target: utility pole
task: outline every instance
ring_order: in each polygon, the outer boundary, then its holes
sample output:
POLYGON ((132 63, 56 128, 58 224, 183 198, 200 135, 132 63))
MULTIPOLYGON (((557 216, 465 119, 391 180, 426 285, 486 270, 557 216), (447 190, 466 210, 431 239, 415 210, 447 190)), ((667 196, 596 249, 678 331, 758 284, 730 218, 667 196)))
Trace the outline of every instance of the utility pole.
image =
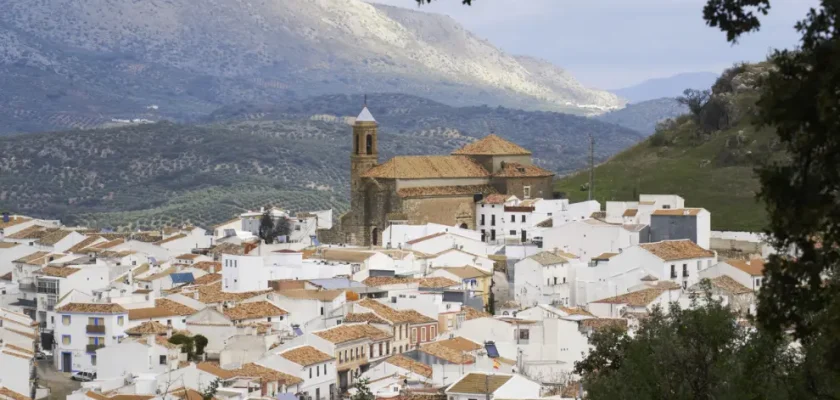
POLYGON ((589 137, 590 141, 589 152, 589 175, 588 196, 588 200, 592 201, 594 178, 594 136, 590 133, 589 137))

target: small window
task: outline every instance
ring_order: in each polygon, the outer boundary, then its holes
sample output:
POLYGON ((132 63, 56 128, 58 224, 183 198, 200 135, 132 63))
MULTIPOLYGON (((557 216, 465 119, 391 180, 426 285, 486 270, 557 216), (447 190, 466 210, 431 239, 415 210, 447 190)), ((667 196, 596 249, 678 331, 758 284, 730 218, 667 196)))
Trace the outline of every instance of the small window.
POLYGON ((313 376, 312 372, 312 368, 310 368, 309 371, 309 378, 311 379, 313 376))
POLYGON ((94 366, 98 365, 97 364, 97 357, 94 353, 94 355, 91 355, 91 364, 94 366))
POLYGON ((557 277, 554 277, 554 285, 558 284, 557 283, 557 277))
POLYGON ((519 339, 522 340, 528 340, 529 338, 529 330, 527 329, 520 329, 519 332, 519 339))
POLYGON ((166 365, 167 361, 167 356, 165 355, 160 355, 159 358, 159 364, 162 365, 166 365))
POLYGON ((267 317, 267 322, 271 322, 271 317, 267 317))
POLYGON ((320 315, 324 315, 324 307, 320 307, 320 315))
POLYGON ((62 335, 62 344, 65 345, 70 345, 71 343, 71 336, 69 335, 62 335))
POLYGON ((523 195, 525 199, 529 199, 531 195, 531 187, 529 186, 524 186, 523 189, 523 195))
POLYGON ((71 316, 69 315, 63 315, 62 318, 62 325, 67 326, 69 326, 71 322, 71 316))
POLYGON ((510 230, 510 234, 511 236, 515 236, 516 234, 516 230, 510 230))
POLYGON ((521 222, 525 223, 526 221, 526 215, 522 215, 521 218, 521 222))
POLYGON ((119 326, 123 326, 124 324, 124 316, 118 316, 117 319, 117 323, 119 326))

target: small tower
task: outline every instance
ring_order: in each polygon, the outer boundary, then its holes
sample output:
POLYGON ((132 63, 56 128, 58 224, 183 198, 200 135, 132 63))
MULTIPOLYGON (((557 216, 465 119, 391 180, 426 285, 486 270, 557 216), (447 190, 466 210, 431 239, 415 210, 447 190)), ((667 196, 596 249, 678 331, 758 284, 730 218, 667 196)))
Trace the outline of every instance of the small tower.
POLYGON ((365 105, 353 125, 353 145, 351 157, 351 191, 361 190, 361 176, 367 171, 377 165, 378 161, 378 142, 377 138, 378 124, 368 109, 365 105))

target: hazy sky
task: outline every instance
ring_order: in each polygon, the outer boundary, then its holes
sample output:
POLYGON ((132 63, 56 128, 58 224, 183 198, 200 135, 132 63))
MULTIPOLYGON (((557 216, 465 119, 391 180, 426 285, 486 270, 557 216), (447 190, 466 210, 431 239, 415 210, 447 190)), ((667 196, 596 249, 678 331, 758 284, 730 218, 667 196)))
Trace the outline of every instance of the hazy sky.
MULTIPOLYGON (((764 59, 771 48, 791 47, 799 36, 792 27, 796 21, 802 19, 810 7, 817 4, 818 0, 772 0, 771 14, 763 19, 761 32, 746 37, 736 46, 729 45, 720 31, 707 27, 702 19, 702 10, 705 0, 475 0, 472 7, 462 6, 460 0, 436 0, 431 4, 422 6, 419 10, 450 15, 470 30, 510 53, 537 56, 569 70, 585 84, 604 89, 615 89, 631 85, 650 78, 665 77, 684 72, 719 71, 739 61, 755 61, 764 59)), ((370 0, 377 2, 417 9, 416 0, 370 0)))

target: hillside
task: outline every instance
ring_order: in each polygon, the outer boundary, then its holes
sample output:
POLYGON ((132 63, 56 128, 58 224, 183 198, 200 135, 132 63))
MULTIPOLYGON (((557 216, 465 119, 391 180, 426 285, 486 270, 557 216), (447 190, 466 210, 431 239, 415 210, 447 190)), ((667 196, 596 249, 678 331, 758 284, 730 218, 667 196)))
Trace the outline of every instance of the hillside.
POLYGON ((148 1, 122 0, 39 0, 25 1, 0 0, 0 93, 0 133, 98 127, 114 118, 192 121, 222 106, 240 102, 273 103, 332 93, 351 94, 393 92, 417 95, 455 105, 496 105, 535 110, 549 110, 585 114, 619 108, 625 102, 609 92, 585 88, 564 71, 544 61, 512 57, 466 30, 449 17, 351 0, 295 0, 246 2, 235 0, 205 0, 199 6, 188 0, 148 1))
MULTIPOLYGON (((360 109, 362 98, 334 95, 267 107, 242 104, 222 109, 199 125, 160 123, 101 129, 26 134, 0 138, 0 146, 16 149, 0 155, 0 209, 37 216, 63 219, 65 223, 119 228, 154 227, 188 222, 208 227, 244 210, 274 203, 294 211, 333 208, 340 212, 347 208, 351 122, 360 109)), ((417 97, 393 94, 369 96, 370 108, 380 123, 379 145, 381 162, 397 154, 445 154, 489 133, 490 129, 533 150, 537 164, 564 174, 585 165, 585 142, 578 138, 589 133, 611 145, 599 149, 599 159, 604 159, 642 139, 633 131, 587 118, 554 113, 483 107, 456 108, 417 97), (388 108, 377 104, 393 104, 388 108)))
POLYGON ((710 88, 719 75, 711 72, 697 72, 695 73, 684 73, 675 75, 670 77, 651 79, 629 87, 619 89, 611 90, 611 92, 616 94, 632 103, 638 103, 651 100, 663 98, 673 98, 682 94, 685 89, 690 89, 705 90, 710 88))
MULTIPOLYGON (((698 122, 688 115, 680 117, 666 129, 599 165, 595 168, 594 197, 601 202, 612 200, 627 201, 642 193, 671 193, 684 196, 687 205, 707 208, 712 214, 712 228, 716 230, 757 231, 765 225, 766 217, 764 207, 754 199, 759 185, 753 170, 763 163, 784 156, 772 129, 756 130, 750 123, 749 116, 753 113, 758 94, 755 85, 765 66, 760 64, 728 70, 715 85, 713 99, 726 107, 730 122, 724 129, 704 129, 704 122, 698 122)), ((574 201, 585 200, 588 171, 581 171, 557 181, 557 189, 565 192, 574 201)))
POLYGON ((629 128, 641 133, 646 136, 654 133, 657 123, 663 120, 676 117, 684 114, 688 112, 687 108, 679 103, 673 98, 662 98, 658 99, 629 104, 623 109, 611 111, 607 113, 593 117, 599 120, 615 124, 629 128))

